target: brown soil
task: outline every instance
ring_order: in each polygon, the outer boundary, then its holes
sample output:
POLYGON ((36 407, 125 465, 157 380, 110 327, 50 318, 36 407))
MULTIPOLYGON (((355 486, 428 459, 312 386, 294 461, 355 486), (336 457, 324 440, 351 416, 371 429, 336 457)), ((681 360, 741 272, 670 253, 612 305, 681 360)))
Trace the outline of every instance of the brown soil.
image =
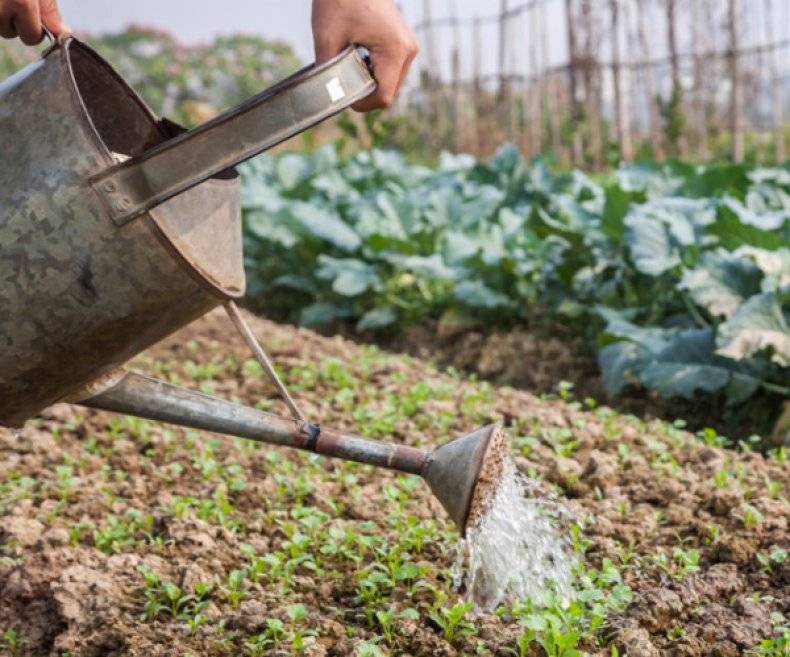
MULTIPOLYGON (((448 583, 455 533, 424 485, 391 473, 263 446, 253 450, 245 443, 151 423, 125 420, 106 414, 59 404, 28 424, 21 436, 0 430, 0 647, 0 655, 111 656, 253 655, 249 642, 273 621, 283 621, 286 637, 262 647, 258 655, 297 654, 289 638, 295 626, 315 631, 305 639, 304 655, 338 657, 356 654, 362 642, 386 633, 359 598, 360 582, 374 558, 385 565, 398 551, 420 569, 423 586, 405 579, 386 586, 376 609, 417 610, 419 617, 394 617, 391 638, 378 643, 383 655, 511 655, 520 627, 508 614, 474 619, 475 634, 446 641, 428 613, 446 593, 445 607, 458 601, 448 583), (205 621, 193 631, 163 610, 144 621, 145 591, 140 564, 192 594, 198 581, 215 584, 201 613, 205 621), (244 543, 259 555, 291 553, 301 536, 309 537, 306 550, 322 564, 320 573, 296 562, 289 578, 245 580, 242 598, 234 600, 226 584, 231 571, 249 566, 244 543), (351 557, 330 550, 329 536, 357 534, 351 557), (427 530, 421 543, 403 547, 407 515, 427 530), (308 618, 295 624, 288 619, 288 605, 304 603, 308 618), (131 512, 143 519, 125 532, 118 530, 113 517, 129 522, 131 512), (325 514, 313 525, 300 519, 306 511, 325 514)), ((358 426, 406 444, 432 445, 491 421, 502 421, 513 438, 518 468, 538 474, 546 491, 556 487, 574 517, 585 520, 588 565, 597 567, 610 558, 635 594, 632 604, 582 647, 593 655, 611 655, 610 643, 631 657, 740 655, 773 633, 771 613, 790 613, 790 562, 765 567, 759 560, 776 547, 790 549, 789 467, 758 455, 708 447, 687 433, 670 426, 556 400, 542 400, 526 392, 468 382, 409 358, 389 356, 348 342, 251 318, 252 324, 282 368, 308 416, 345 431, 358 426), (679 574, 673 549, 699 549, 699 569, 679 574), (427 385, 434 392, 408 412, 398 405, 427 385)), ((137 360, 136 369, 252 404, 272 396, 272 388, 250 369, 246 347, 222 314, 211 314, 137 360)))
POLYGON ((585 348, 582 340, 565 327, 552 323, 547 323, 498 331, 481 330, 461 324, 429 324, 413 327, 382 343, 389 349, 405 352, 443 367, 453 367, 460 371, 475 374, 498 385, 512 386, 539 395, 554 394, 562 385, 571 384, 574 397, 604 400, 619 412, 632 413, 644 418, 658 418, 671 421, 682 418, 693 432, 710 426, 735 441, 757 434, 764 435, 767 447, 790 444, 790 402, 783 403, 786 417, 782 419, 777 411, 783 404, 777 395, 751 399, 746 405, 733 409, 727 408, 720 399, 702 396, 694 400, 663 398, 654 391, 638 388, 627 389, 613 398, 608 395, 595 356, 585 348))

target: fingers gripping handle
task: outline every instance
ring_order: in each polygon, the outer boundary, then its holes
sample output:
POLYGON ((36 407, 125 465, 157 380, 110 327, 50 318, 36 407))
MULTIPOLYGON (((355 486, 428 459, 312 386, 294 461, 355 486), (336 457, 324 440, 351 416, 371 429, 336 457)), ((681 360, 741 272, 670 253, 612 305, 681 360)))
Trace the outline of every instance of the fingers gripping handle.
POLYGON ((310 66, 210 121, 120 165, 111 168, 92 179, 94 190, 104 199, 115 223, 122 225, 168 199, 181 193, 224 170, 251 158, 336 114, 372 93, 377 86, 363 51, 351 47, 325 64, 310 66))

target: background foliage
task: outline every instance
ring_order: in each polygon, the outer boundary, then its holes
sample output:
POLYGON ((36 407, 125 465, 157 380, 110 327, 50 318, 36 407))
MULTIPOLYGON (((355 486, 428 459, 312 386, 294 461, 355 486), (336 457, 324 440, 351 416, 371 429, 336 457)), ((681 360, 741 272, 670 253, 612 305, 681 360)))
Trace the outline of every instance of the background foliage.
MULTIPOLYGON (((189 126, 197 124, 255 94, 298 69, 301 65, 289 44, 270 41, 257 36, 239 35, 218 37, 211 43, 192 45, 180 44, 170 33, 139 26, 133 26, 119 33, 86 37, 85 41, 116 67, 129 84, 146 100, 157 113, 189 126)), ((19 41, 0 41, 0 80, 5 78, 38 56, 37 49, 24 47, 19 41)))
POLYGON ((251 296, 276 317, 313 326, 339 321, 353 322, 359 332, 396 328, 430 319, 502 326, 546 314, 574 327, 596 346, 603 377, 611 394, 633 385, 654 389, 666 397, 722 394, 729 405, 738 405, 760 391, 786 395, 790 357, 790 168, 750 168, 744 165, 693 166, 676 163, 625 166, 599 181, 579 171, 555 173, 541 160, 528 166, 514 146, 506 145, 488 162, 443 153, 436 168, 410 164, 401 153, 373 149, 342 159, 331 145, 309 155, 292 153, 259 159, 244 166, 245 235, 251 296))

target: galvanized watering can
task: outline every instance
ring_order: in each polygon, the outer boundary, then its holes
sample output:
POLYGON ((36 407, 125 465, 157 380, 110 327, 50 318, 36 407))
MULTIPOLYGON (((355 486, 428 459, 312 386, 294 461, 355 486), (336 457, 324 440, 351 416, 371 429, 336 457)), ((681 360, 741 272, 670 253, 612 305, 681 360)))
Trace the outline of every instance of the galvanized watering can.
POLYGON ((478 478, 492 469, 500 440, 496 427, 488 427, 431 452, 336 433, 307 422, 279 380, 232 301, 245 294, 238 176, 232 167, 324 120, 370 94, 376 85, 362 51, 352 47, 325 64, 310 66, 196 129, 187 131, 164 119, 160 120, 99 54, 72 37, 59 40, 41 59, 0 84, 0 426, 17 427, 52 403, 66 400, 87 406, 306 450, 422 475, 463 532, 475 501, 478 478), (293 418, 281 418, 119 369, 129 359, 222 303, 292 409, 293 418))

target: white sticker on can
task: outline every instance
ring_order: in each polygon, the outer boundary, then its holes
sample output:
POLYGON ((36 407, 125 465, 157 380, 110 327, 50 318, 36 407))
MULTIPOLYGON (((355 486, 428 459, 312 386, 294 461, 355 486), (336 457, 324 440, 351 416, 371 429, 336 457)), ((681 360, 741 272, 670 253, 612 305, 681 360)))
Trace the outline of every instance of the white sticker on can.
POLYGON ((340 100, 346 96, 346 93, 339 78, 335 77, 330 80, 326 85, 327 90, 331 99, 331 102, 336 102, 340 100))

